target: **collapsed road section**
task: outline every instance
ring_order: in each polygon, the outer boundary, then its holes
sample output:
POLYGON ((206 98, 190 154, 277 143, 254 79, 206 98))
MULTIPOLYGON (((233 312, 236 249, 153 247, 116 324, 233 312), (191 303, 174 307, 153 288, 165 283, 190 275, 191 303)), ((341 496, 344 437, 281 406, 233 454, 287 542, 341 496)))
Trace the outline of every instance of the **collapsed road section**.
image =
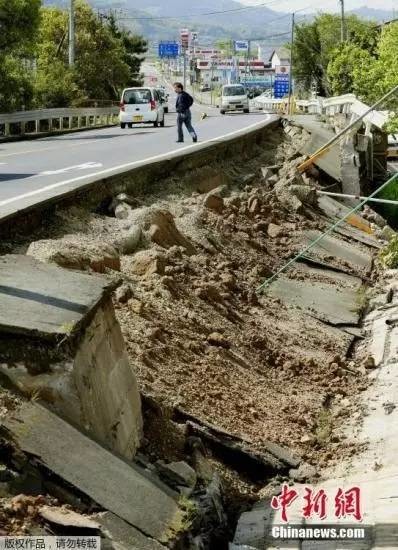
MULTIPOLYGON (((368 293, 379 276, 384 221, 369 209, 366 216, 354 215, 280 276, 264 293, 255 292, 261 284, 350 209, 326 196, 318 197, 316 191, 330 177, 313 168, 301 177, 296 168, 306 159, 299 152, 303 132, 296 129, 293 136, 274 126, 240 156, 230 156, 153 180, 146 190, 129 180, 127 192, 102 196, 93 209, 92 201, 61 205, 30 234, 12 232, 3 240, 0 266, 1 434, 1 533, 87 533, 101 536, 105 547, 128 549, 222 549, 232 542, 238 517, 254 505, 264 510, 283 482, 317 482, 325 472, 361 453, 365 444, 341 431, 346 412, 371 386, 369 375, 376 365, 366 347, 368 335, 362 328, 363 313, 368 307, 368 293)), ((261 511, 258 525, 240 520, 233 547, 266 548, 258 535, 264 533, 265 516, 261 511)))

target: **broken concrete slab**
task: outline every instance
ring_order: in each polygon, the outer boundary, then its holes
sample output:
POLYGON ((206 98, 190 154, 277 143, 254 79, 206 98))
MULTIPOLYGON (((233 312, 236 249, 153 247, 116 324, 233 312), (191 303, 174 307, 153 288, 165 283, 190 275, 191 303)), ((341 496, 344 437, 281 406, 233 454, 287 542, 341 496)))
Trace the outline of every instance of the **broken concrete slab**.
POLYGON ((174 419, 180 422, 182 420, 186 421, 188 432, 190 434, 199 437, 211 448, 213 453, 221 458, 224 462, 228 463, 238 470, 242 470, 249 473, 255 478, 259 478, 263 479, 272 472, 287 472, 289 468, 295 468, 300 464, 301 458, 289 450, 269 441, 263 441, 260 448, 255 448, 251 442, 225 431, 220 428, 191 415, 182 409, 176 408, 174 411, 174 419))
POLYGON ((169 484, 176 487, 181 486, 192 488, 195 486, 197 478, 195 470, 189 466, 186 462, 182 461, 177 462, 165 463, 162 461, 158 461, 156 464, 160 477, 169 484))
POLYGON ((336 286, 318 282, 306 282, 283 278, 278 278, 268 289, 269 294, 280 299, 284 302, 300 308, 319 319, 332 325, 357 325, 359 321, 358 292, 355 288, 340 288, 336 286))
POLYGON ((172 492, 137 466, 118 457, 89 438, 41 405, 36 403, 23 403, 19 409, 12 412, 5 420, 1 429, 3 435, 11 438, 27 456, 35 456, 35 461, 104 508, 136 528, 144 534, 161 542, 166 542, 173 538, 175 530, 180 526, 183 519, 183 513, 179 508, 172 492))
MULTIPOLYGON (((313 154, 317 150, 335 136, 334 132, 330 129, 324 127, 312 117, 308 115, 304 118, 299 115, 290 118, 304 128, 308 133, 308 139, 302 140, 299 146, 299 151, 304 154, 309 155, 313 154)), ((331 147, 323 154, 314 159, 314 164, 320 168, 338 182, 341 178, 340 150, 337 144, 331 147)))
POLYGON ((106 446, 128 458, 133 456, 140 443, 142 432, 141 402, 134 370, 130 364, 119 324, 115 316, 111 296, 115 284, 102 277, 72 271, 49 264, 43 264, 33 258, 25 256, 4 256, 0 260, 0 370, 20 392, 29 398, 42 399, 55 412, 70 422, 81 427, 106 446))
MULTIPOLYGON (((334 229, 335 232, 374 248, 380 249, 382 247, 374 234, 369 221, 363 218, 360 214, 356 213, 350 215, 346 222, 334 229)), ((350 208, 328 196, 324 195, 320 195, 318 198, 318 206, 331 221, 334 222, 346 216, 351 210, 350 208)))
MULTIPOLYGON (((370 252, 363 250, 359 247, 329 235, 326 235, 323 239, 312 248, 307 254, 309 255, 318 253, 322 255, 330 256, 343 261, 349 265, 351 265, 354 270, 363 270, 369 272, 372 266, 372 256, 370 252)), ((309 244, 319 237, 323 232, 316 230, 308 230, 304 232, 305 244, 309 244)))
POLYGON ((55 506, 48 506, 47 505, 40 507, 39 514, 43 519, 49 522, 60 526, 91 530, 100 530, 100 524, 92 519, 75 512, 66 508, 55 506))
POLYGON ((100 524, 102 533, 108 538, 101 543, 105 550, 108 547, 116 550, 165 550, 167 547, 152 538, 146 536, 137 529, 114 514, 110 512, 103 512, 93 516, 93 519, 100 524))
POLYGON ((110 293, 116 285, 105 278, 67 270, 51 264, 44 264, 31 257, 22 255, 5 255, 0 258, 0 332, 48 338, 68 335, 82 324, 88 313, 103 297, 105 293, 110 293))
MULTIPOLYGON (((280 512, 274 510, 271 507, 269 498, 257 502, 250 511, 242 513, 239 518, 233 541, 233 544, 240 550, 247 547, 259 550, 266 550, 270 548, 287 549, 301 549, 301 542, 297 540, 285 540, 272 537, 272 528, 281 526, 280 512)), ((298 526, 304 523, 302 511, 298 506, 296 501, 289 509, 289 523, 298 526)), ((293 487, 297 490, 303 486, 297 482, 293 487)))

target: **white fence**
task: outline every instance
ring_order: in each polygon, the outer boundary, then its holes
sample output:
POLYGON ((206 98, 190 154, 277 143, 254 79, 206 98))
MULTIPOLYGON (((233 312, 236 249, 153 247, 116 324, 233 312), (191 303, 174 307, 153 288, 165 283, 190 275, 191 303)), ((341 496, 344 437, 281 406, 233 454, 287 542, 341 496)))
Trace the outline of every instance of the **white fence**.
MULTIPOLYGON (((264 112, 279 113, 287 112, 288 102, 288 98, 279 99, 275 99, 264 96, 258 96, 254 101, 254 107, 263 110, 264 112)), ((316 114, 320 112, 321 107, 318 99, 304 100, 293 99, 293 103, 295 112, 300 113, 316 114)))
MULTIPOLYGON (((293 107, 295 114, 317 114, 331 117, 339 113, 356 118, 362 116, 370 107, 358 100, 354 94, 346 94, 329 98, 319 98, 308 100, 303 100, 293 99, 293 107)), ((286 113, 288 105, 288 99, 275 99, 259 96, 255 101, 255 106, 265 112, 286 113)), ((364 117, 364 122, 375 126, 381 129, 388 120, 388 112, 374 110, 364 117)))
POLYGON ((7 137, 13 135, 24 135, 27 133, 39 133, 43 131, 49 132, 58 131, 93 127, 101 125, 110 125, 116 123, 119 111, 119 107, 90 107, 86 108, 70 108, 46 109, 31 111, 24 111, 5 114, 0 114, 0 127, 3 126, 3 135, 7 137))

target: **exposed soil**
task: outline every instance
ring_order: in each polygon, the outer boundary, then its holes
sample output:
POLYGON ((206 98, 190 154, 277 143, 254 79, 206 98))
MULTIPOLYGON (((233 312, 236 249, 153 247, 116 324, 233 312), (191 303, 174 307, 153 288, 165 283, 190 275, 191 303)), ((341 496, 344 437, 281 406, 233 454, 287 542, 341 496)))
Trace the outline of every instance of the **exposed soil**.
MULTIPOLYGON (((79 246, 91 239, 113 245, 123 231, 128 231, 145 209, 150 206, 151 220, 145 227, 140 252, 120 255, 120 270, 128 289, 115 295, 115 306, 132 364, 136 372, 142 393, 170 412, 165 416, 148 413, 144 451, 154 458, 178 459, 184 455, 184 429, 171 420, 173 409, 178 408, 251 442, 260 451, 265 441, 271 441, 290 448, 318 468, 332 464, 356 452, 356 447, 347 444, 335 431, 347 413, 346 399, 368 388, 367 378, 346 356, 350 336, 295 308, 287 306, 267 293, 256 293, 256 288, 302 246, 298 236, 306 229, 322 229, 324 225, 310 208, 288 209, 276 196, 272 185, 261 177, 260 166, 280 164, 289 160, 296 164, 296 155, 290 143, 279 145, 282 136, 276 131, 266 151, 259 150, 255 160, 221 165, 230 183, 206 195, 193 190, 177 179, 169 181, 155 194, 135 198, 131 216, 121 220, 108 215, 88 213, 77 208, 60 211, 52 226, 36 234, 35 239, 66 236, 79 246), (175 230, 184 240, 184 244, 175 244, 175 230)), ((227 468, 222 468, 224 478, 235 493, 250 496, 259 489, 248 479, 241 478, 227 468)), ((324 280, 327 275, 315 275, 298 264, 288 275, 299 280, 324 280)), ((15 252, 26 252, 26 239, 9 248, 15 252)))

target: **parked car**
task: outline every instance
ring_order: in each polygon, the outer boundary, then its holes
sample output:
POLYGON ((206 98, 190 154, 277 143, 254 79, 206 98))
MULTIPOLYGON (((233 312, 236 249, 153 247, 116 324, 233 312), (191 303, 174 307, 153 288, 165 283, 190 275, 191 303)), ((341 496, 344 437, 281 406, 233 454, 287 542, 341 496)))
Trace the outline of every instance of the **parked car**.
POLYGON ((220 103, 220 113, 224 114, 228 111, 235 111, 240 110, 245 113, 249 113, 249 101, 247 93, 244 87, 240 84, 232 84, 230 85, 225 85, 222 87, 220 103))
POLYGON ((128 88, 123 91, 121 99, 119 116, 120 126, 123 130, 127 125, 130 129, 134 124, 153 123, 154 127, 163 126, 165 121, 164 116, 164 109, 158 92, 155 88, 145 87, 136 87, 134 88, 128 88))
POLYGON ((164 87, 162 87, 156 89, 160 97, 160 99, 163 105, 164 112, 167 113, 169 112, 169 106, 168 102, 169 98, 169 95, 164 87))
POLYGON ((201 86, 200 91, 200 92, 204 92, 211 91, 211 89, 209 85, 207 84, 205 84, 201 86))

